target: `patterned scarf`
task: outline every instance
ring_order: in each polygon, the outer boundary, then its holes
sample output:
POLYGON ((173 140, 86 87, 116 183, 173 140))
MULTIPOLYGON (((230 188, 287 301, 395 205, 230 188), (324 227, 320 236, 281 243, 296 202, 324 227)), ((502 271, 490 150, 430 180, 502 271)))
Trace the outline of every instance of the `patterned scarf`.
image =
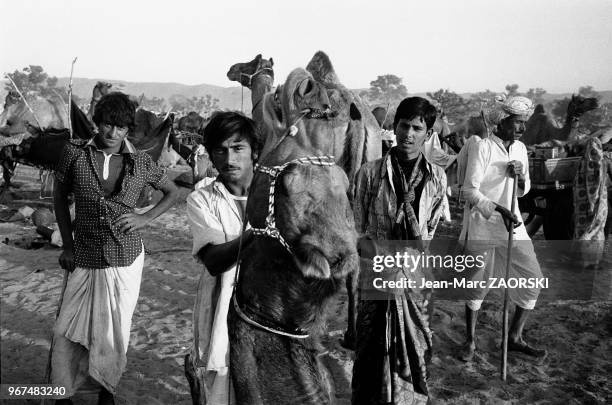
POLYGON ((422 164, 423 155, 420 153, 408 178, 403 170, 397 155, 397 148, 393 147, 390 153, 390 156, 394 179, 394 185, 398 184, 400 187, 396 188, 396 192, 398 203, 398 207, 394 223, 392 232, 394 239, 401 240, 421 240, 420 227, 412 205, 416 197, 415 189, 423 181, 424 175, 422 164))

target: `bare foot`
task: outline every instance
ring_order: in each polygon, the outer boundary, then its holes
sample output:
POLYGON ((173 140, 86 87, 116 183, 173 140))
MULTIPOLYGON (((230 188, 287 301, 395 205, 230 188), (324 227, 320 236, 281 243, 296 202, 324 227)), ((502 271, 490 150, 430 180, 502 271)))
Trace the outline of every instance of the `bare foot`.
POLYGON ((522 353, 527 355, 538 358, 542 358, 546 356, 547 352, 546 350, 537 348, 529 345, 522 339, 516 340, 508 339, 508 351, 513 351, 522 353))
POLYGON ((461 348, 459 354, 459 358, 463 361, 467 362, 471 362, 472 361, 475 354, 476 348, 475 342, 468 342, 466 341, 461 348))

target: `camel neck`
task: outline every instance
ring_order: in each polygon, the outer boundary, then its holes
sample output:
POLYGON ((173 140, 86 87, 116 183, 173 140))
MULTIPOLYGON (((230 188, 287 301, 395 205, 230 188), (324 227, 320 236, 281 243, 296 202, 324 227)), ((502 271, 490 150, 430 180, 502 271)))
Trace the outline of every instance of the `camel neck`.
POLYGON ((258 99, 262 98, 264 94, 268 92, 272 89, 273 79, 272 77, 264 73, 261 73, 253 78, 251 85, 251 90, 253 99, 258 99))

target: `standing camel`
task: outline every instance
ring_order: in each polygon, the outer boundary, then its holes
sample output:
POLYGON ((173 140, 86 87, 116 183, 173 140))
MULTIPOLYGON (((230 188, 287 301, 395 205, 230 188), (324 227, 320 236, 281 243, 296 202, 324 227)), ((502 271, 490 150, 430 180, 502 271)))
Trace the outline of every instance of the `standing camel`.
POLYGON ((316 343, 323 329, 324 315, 331 299, 336 295, 344 278, 357 267, 356 234, 348 197, 349 180, 343 166, 353 157, 361 161, 362 156, 347 152, 346 144, 352 141, 345 135, 344 139, 336 139, 334 120, 344 113, 336 109, 343 104, 332 101, 327 88, 305 69, 296 69, 289 76, 280 93, 280 105, 287 134, 293 125, 298 131, 292 136, 268 136, 252 185, 247 207, 247 216, 257 235, 254 241, 241 253, 239 279, 228 318, 231 368, 238 404, 329 404, 334 402, 332 383, 328 372, 317 355, 316 343))
MULTIPOLYGON (((358 97, 341 84, 327 55, 319 51, 313 57, 305 69, 326 89, 331 104, 337 106, 338 116, 323 125, 320 121, 318 127, 333 125, 335 143, 344 148, 339 164, 344 168, 351 185, 348 195, 351 195, 356 173, 363 163, 380 158, 382 153, 382 146, 380 128, 369 107, 358 97)), ((286 127, 294 117, 287 117, 281 108, 283 91, 281 86, 272 92, 274 76, 272 58, 266 60, 259 54, 252 61, 245 63, 237 63, 230 68, 227 75, 230 80, 238 82, 250 89, 253 108, 253 118, 263 130, 266 138, 271 136, 277 139, 283 136, 286 127)), ((348 328, 342 343, 347 348, 354 348, 356 313, 355 293, 358 281, 358 268, 347 275, 348 309, 348 328)), ((327 130, 322 128, 312 128, 316 130, 327 130)))
POLYGON ((520 140, 526 145, 532 145, 541 143, 552 140, 569 141, 574 139, 579 125, 579 120, 582 115, 587 112, 598 108, 598 102, 596 98, 586 98, 579 95, 573 95, 568 105, 566 117, 563 127, 559 128, 554 124, 549 116, 545 113, 542 105, 538 105, 532 115, 527 122, 525 132, 520 140))

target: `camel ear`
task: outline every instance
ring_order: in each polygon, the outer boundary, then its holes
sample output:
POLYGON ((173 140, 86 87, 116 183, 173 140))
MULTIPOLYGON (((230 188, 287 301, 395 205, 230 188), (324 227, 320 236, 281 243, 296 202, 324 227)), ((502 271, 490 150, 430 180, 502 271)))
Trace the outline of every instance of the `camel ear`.
POLYGON ((313 85, 309 79, 305 79, 299 84, 298 88, 298 92, 299 96, 303 97, 313 89, 313 85))
POLYGON ((275 65, 274 64, 273 58, 270 58, 269 61, 271 66, 275 65))
POLYGON ((322 82, 327 84, 340 85, 339 81, 329 58, 323 51, 317 51, 305 69, 312 74, 313 78, 319 82, 322 82))
POLYGON ((328 261, 318 248, 309 244, 300 246, 295 259, 297 265, 305 277, 310 277, 322 279, 329 279, 331 275, 331 270, 328 261), (304 261, 303 261, 299 258, 304 258, 304 261))

